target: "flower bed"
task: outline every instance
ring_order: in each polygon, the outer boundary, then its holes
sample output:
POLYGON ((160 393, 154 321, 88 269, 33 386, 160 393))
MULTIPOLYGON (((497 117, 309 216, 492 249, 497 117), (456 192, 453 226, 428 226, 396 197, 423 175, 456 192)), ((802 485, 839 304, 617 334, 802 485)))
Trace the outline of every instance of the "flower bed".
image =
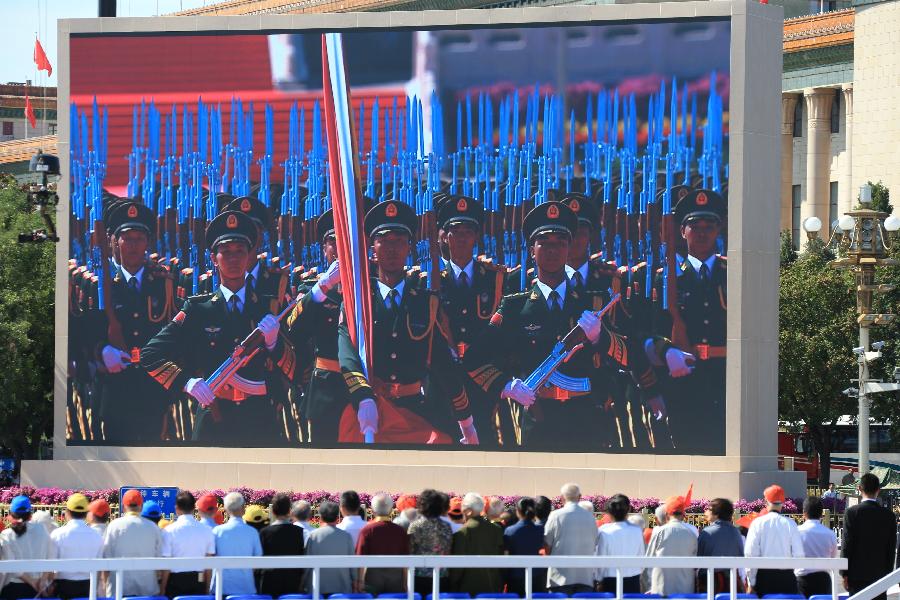
MULTIPOLYGON (((37 488, 24 486, 0 488, 0 504, 8 504, 16 495, 24 495, 29 497, 32 503, 42 505, 63 505, 69 495, 75 492, 82 492, 91 500, 101 498, 112 504, 118 504, 118 489, 86 490, 78 490, 54 488, 37 488)), ((221 497, 230 492, 240 492, 249 504, 269 505, 273 496, 280 490, 237 487, 227 489, 191 490, 196 497, 209 492, 221 497)), ((289 492, 293 501, 306 500, 315 507, 324 500, 339 501, 340 492, 321 490, 302 492, 289 492)), ((741 513, 759 512, 765 506, 765 500, 759 499, 747 500, 741 499, 735 502, 735 509, 741 513)), ((661 502, 660 498, 631 498, 632 511, 639 511, 645 508, 652 512, 661 502)), ((592 502, 597 512, 602 512, 609 497, 601 494, 593 495, 587 494, 582 498, 592 502)), ((802 513, 802 499, 793 499, 787 498, 784 507, 784 513, 802 513)), ((709 499, 693 499, 687 510, 688 513, 703 513, 709 503, 709 499)), ((825 508, 837 512, 843 512, 845 503, 841 500, 825 499, 823 503, 825 508)), ((498 495, 508 508, 512 509, 521 495, 498 495)), ((372 496, 376 493, 358 492, 363 504, 370 505, 372 496)), ((560 507, 563 503, 561 495, 551 498, 555 507, 560 507)), ((400 493, 391 493, 392 497, 396 500, 400 493)), ((464 494, 452 492, 450 496, 461 496, 464 494)))

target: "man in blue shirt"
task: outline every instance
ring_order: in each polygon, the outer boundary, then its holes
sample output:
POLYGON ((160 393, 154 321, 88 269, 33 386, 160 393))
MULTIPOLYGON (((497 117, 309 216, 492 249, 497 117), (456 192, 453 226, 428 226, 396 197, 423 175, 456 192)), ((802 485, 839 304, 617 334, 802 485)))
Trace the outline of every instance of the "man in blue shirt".
MULTIPOLYGON (((504 544, 508 554, 513 555, 538 555, 543 548, 544 542, 544 525, 535 523, 536 513, 536 502, 533 498, 523 497, 517 502, 516 510, 519 521, 504 531, 504 544)), ((516 593, 524 598, 525 592, 525 569, 507 569, 505 574, 508 587, 508 591, 516 593)), ((533 591, 546 591, 546 569, 533 569, 533 591)))
MULTIPOLYGON (((245 501, 241 494, 233 492, 225 496, 224 506, 229 518, 227 522, 214 528, 216 556, 262 556, 262 549, 258 531, 245 523, 242 518, 245 510, 245 501)), ((257 593, 252 569, 229 569, 223 571, 223 595, 253 594, 257 593)), ((215 578, 210 589, 215 590, 215 578)))
MULTIPOLYGON (((739 531, 732 522, 734 510, 733 504, 729 500, 721 498, 716 498, 710 502, 706 510, 706 518, 709 525, 699 533, 697 556, 730 556, 739 557, 744 555, 744 540, 739 531)), ((724 593, 729 591, 728 571, 716 571, 714 581, 714 593, 724 593)), ((706 571, 701 569, 698 573, 698 590, 706 592, 706 571)), ((742 578, 738 578, 738 585, 740 589, 742 578)))

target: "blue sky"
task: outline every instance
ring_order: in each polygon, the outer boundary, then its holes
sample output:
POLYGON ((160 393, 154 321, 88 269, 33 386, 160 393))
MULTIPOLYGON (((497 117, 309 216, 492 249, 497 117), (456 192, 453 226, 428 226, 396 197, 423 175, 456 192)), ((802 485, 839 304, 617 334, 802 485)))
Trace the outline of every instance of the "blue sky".
MULTIPOLYGON (((0 63, 0 82, 5 83, 9 81, 23 82, 28 78, 36 84, 56 86, 57 50, 56 19, 97 17, 98 0, 0 0, 0 37, 3 41, 3 59, 0 63), (33 57, 35 33, 39 38, 54 69, 53 75, 48 79, 45 72, 36 73, 33 57)), ((153 16, 215 3, 215 0, 118 0, 117 16, 153 16)))

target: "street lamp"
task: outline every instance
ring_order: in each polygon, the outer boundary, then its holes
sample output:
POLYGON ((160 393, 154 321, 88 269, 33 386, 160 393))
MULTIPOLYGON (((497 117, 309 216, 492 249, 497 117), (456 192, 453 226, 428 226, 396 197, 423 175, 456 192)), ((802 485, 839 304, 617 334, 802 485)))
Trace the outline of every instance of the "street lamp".
MULTIPOLYGON (((850 269, 855 275, 859 337, 859 347, 854 349, 859 367, 858 400, 858 427, 859 469, 860 475, 869 472, 869 414, 871 403, 870 394, 898 389, 900 385, 869 382, 869 362, 880 357, 880 351, 869 352, 869 328, 874 325, 884 325, 893 321, 896 315, 873 313, 872 299, 875 292, 889 292, 895 287, 891 284, 875 284, 876 266, 898 265, 897 261, 886 256, 886 251, 891 249, 893 244, 889 242, 896 231, 900 230, 900 218, 871 208, 872 192, 871 186, 865 185, 860 187, 859 196, 860 206, 839 218, 827 245, 837 244, 841 256, 828 264, 839 269, 850 269)), ((810 240, 815 239, 822 225, 818 218, 811 217, 802 224, 810 240)))

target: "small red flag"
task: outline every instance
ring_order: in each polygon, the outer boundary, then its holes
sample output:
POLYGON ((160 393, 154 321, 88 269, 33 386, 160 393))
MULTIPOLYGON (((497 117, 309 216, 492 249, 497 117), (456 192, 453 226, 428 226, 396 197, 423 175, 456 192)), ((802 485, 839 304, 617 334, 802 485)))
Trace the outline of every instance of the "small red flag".
POLYGON ((31 127, 36 129, 36 116, 30 101, 30 97, 26 95, 25 106, 25 115, 28 120, 31 127))
POLYGON ((36 38, 35 43, 34 54, 33 58, 38 70, 45 70, 48 76, 52 76, 52 66, 39 40, 36 38))

